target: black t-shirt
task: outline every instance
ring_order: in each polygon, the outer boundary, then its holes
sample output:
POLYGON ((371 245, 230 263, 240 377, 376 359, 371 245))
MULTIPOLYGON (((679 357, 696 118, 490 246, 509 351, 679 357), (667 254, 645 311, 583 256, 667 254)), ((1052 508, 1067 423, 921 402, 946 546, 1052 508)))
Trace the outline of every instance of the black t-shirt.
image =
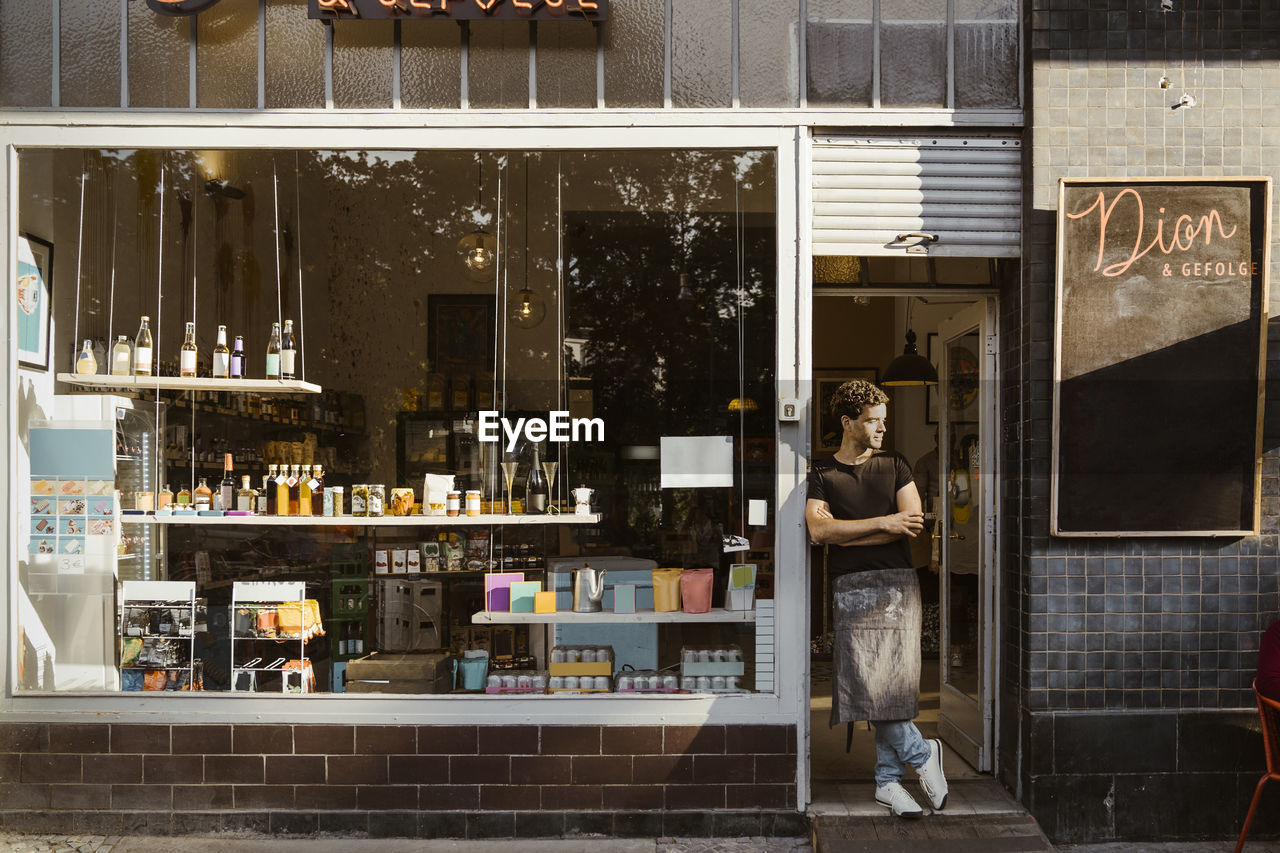
MULTIPOLYGON (((911 467, 904 457, 897 453, 876 453, 861 465, 850 465, 837 461, 834 457, 817 461, 812 466, 808 476, 807 498, 827 501, 835 520, 854 520, 890 515, 898 512, 896 497, 897 491, 913 481, 911 467)), ((828 568, 832 577, 855 571, 912 568, 912 562, 908 538, 904 536, 895 541, 879 545, 853 546, 830 545, 828 553, 828 568)))

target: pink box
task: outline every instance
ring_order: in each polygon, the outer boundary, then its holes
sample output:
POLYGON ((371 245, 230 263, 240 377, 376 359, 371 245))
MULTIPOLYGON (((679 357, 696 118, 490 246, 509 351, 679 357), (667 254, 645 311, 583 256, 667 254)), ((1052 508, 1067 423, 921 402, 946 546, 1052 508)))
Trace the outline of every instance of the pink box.
POLYGON ((508 573, 489 573, 484 575, 485 603, 486 611, 510 612, 510 588, 513 583, 521 582, 525 579, 523 572, 512 572, 508 573))

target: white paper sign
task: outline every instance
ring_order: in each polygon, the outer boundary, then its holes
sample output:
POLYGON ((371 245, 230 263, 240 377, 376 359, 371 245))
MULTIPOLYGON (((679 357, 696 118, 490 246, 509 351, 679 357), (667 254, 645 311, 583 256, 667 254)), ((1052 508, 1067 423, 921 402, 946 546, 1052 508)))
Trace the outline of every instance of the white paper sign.
POLYGON ((660 439, 661 457, 660 464, 662 488, 720 488, 733 486, 733 436, 693 436, 689 437, 664 437, 660 439))
POLYGON ((747 524, 753 526, 762 526, 766 524, 767 518, 767 501, 762 499, 750 499, 748 502, 748 517, 747 524))

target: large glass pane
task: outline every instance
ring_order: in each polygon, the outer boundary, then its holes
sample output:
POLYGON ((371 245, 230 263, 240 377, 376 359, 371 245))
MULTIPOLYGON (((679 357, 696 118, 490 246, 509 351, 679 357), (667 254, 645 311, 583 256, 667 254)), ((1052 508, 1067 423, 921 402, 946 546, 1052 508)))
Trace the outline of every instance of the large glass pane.
POLYGON ((671 81, 672 103, 673 107, 708 108, 731 106, 732 101, 732 33, 730 0, 672 0, 671 49, 671 81))
MULTIPOLYGON (((723 683, 690 682, 691 691, 754 688, 755 630, 751 623, 660 624, 656 621, 542 628, 511 618, 483 592, 505 568, 573 607, 572 569, 608 569, 602 609, 611 611, 623 585, 635 586, 637 613, 652 611, 653 569, 693 570, 711 609, 724 605, 731 579, 770 590, 774 524, 746 526, 745 501, 775 499, 776 164, 772 152, 751 150, 371 151, 247 150, 19 151, 19 232, 37 232, 62 250, 63 286, 53 289, 51 369, 24 373, 55 401, 38 415, 60 429, 100 421, 77 455, 44 453, 79 437, 46 435, 22 415, 18 479, 24 513, 14 581, 20 587, 21 689, 198 692, 448 692, 452 677, 393 684, 366 673, 370 653, 486 650, 519 660, 518 669, 546 671, 555 643, 611 647, 600 689, 667 689, 674 685, 613 681, 621 666, 678 673, 686 646, 738 650, 723 683), (75 389, 55 376, 75 366, 76 342, 106 350, 86 371, 105 375, 114 342, 129 353, 143 314, 154 334, 155 373, 179 376, 184 326, 194 322, 195 372, 192 389, 151 402, 75 389), (218 327, 247 354, 247 383, 265 377, 268 330, 284 318, 296 339, 295 370, 322 393, 213 392, 201 382, 214 368, 218 327), (410 513, 375 529, 243 516, 209 523, 155 509, 167 498, 275 514, 323 514, 325 497, 345 515, 372 508, 381 489, 385 514, 410 513), (549 419, 559 413, 603 425, 559 439, 519 427, 519 418, 549 419), (449 488, 476 491, 482 516, 437 519, 431 512, 449 488), (669 468, 693 482, 664 482, 663 454, 689 448, 717 435, 716 450, 669 468), (489 264, 466 266, 458 243, 483 235, 500 239, 489 264), (509 418, 501 439, 486 438, 487 412, 509 418), (271 467, 284 464, 293 483, 263 483, 271 467), (80 174, 87 173, 83 234, 77 215, 80 174), (723 552, 729 536, 744 536, 750 551, 723 552), (288 601, 314 601, 291 614, 288 601)), ((23 260, 37 276, 40 244, 27 241, 23 260)))
POLYGON ((305 26, 306 0, 268 0, 266 11, 266 106, 273 109, 286 108, 323 108, 325 104, 324 56, 325 46, 325 28, 321 26, 305 26))
POLYGON ((1018 107, 1019 50, 1018 41, 1018 7, 1015 0, 958 0, 956 5, 955 40, 955 104, 957 108, 1018 107))
POLYGON ((887 107, 908 106, 941 107, 945 105, 947 57, 946 32, 947 0, 882 0, 880 49, 881 75, 880 95, 882 105, 887 107))
POLYGON ((0 4, 0 82, 0 100, 5 106, 26 107, 46 107, 51 105, 52 83, 52 22, 46 6, 44 14, 33 13, 34 6, 22 0, 3 0, 0 4))
POLYGON ((404 108, 415 109, 433 108, 456 109, 460 106, 461 81, 461 29, 457 24, 443 21, 405 21, 401 28, 401 101, 404 108))
MULTIPOLYGON (((65 107, 119 107, 121 99, 120 84, 120 11, 117 5, 101 3, 96 0, 61 0, 59 5, 60 25, 60 102, 65 107)), ((0 78, 7 80, 4 69, 0 69, 0 78)))
MULTIPOLYGON (((202 108, 225 109, 248 109, 257 107, 258 0, 223 0, 198 16, 197 61, 197 105, 202 108)), ((300 20, 294 25, 305 23, 300 20)))
POLYGON ((806 71, 807 103, 811 107, 870 106, 872 101, 874 49, 873 14, 872 0, 809 0, 807 7, 806 36, 806 71))
POLYGON ((128 3, 128 77, 129 103, 130 107, 183 108, 190 106, 189 77, 189 41, 192 23, 189 18, 158 15, 142 3, 128 3))
POLYGON ((472 108, 527 108, 529 97, 529 24, 521 21, 473 21, 469 27, 469 103, 472 108))
POLYGON ((665 5, 651 0, 615 0, 610 5, 610 19, 604 23, 605 105, 612 108, 645 107, 661 107, 664 101, 665 53, 665 5))
POLYGON ((537 107, 542 108, 592 108, 596 106, 596 29, 593 24, 581 21, 537 23, 537 107))
POLYGON ((393 102, 392 92, 394 67, 394 24, 390 21, 354 21, 333 24, 333 80, 334 106, 339 109, 390 108, 393 102))
POLYGON ((739 0, 739 88, 740 102, 743 107, 796 107, 799 101, 798 32, 799 2, 786 6, 767 0, 739 0))

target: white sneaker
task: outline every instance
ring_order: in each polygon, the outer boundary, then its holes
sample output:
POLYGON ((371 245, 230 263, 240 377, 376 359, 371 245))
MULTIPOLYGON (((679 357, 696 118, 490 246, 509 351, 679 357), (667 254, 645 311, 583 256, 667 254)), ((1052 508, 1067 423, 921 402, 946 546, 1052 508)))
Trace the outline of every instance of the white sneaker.
POLYGON ((905 818, 919 818, 923 815, 923 811, 906 789, 899 782, 892 782, 884 786, 877 787, 875 794, 876 802, 889 808, 894 815, 905 818))
POLYGON ((949 788, 943 772, 942 756, 943 752, 940 740, 932 739, 928 741, 931 748, 931 753, 925 764, 917 769, 920 786, 934 810, 941 810, 945 808, 948 796, 949 788))

